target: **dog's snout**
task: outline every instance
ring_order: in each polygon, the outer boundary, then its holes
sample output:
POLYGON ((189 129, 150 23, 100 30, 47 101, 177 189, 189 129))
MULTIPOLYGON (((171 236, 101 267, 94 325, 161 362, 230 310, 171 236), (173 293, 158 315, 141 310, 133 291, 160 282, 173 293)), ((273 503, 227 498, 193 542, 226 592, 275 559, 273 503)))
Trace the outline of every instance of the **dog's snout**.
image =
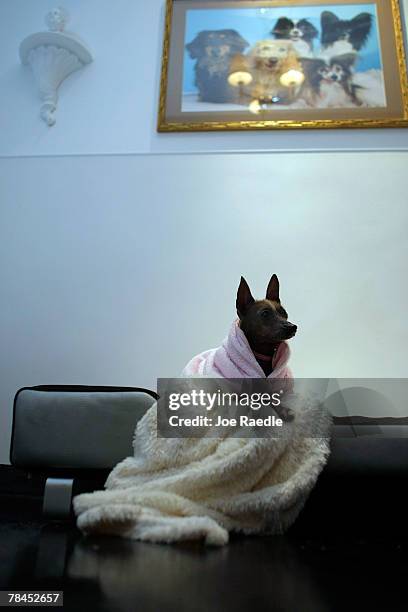
POLYGON ((297 330, 297 325, 287 322, 285 327, 289 338, 293 337, 296 334, 297 330))

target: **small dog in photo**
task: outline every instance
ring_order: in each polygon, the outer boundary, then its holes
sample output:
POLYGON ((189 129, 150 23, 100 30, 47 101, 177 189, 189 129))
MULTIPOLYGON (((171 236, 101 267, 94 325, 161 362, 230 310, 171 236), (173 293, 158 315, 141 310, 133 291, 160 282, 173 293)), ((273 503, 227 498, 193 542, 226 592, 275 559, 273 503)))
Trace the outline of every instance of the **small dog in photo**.
POLYGON ((275 40, 267 39, 258 41, 250 50, 245 57, 248 65, 248 71, 252 74, 253 80, 246 90, 247 95, 254 101, 259 101, 267 103, 278 102, 283 103, 292 101, 293 97, 293 92, 288 88, 283 87, 280 81, 281 76, 290 70, 302 70, 302 68, 292 41, 288 40, 275 40))
POLYGON ((348 20, 343 20, 338 17, 332 11, 323 11, 321 15, 321 42, 322 50, 318 57, 327 58, 360 51, 366 43, 370 34, 372 27, 372 15, 368 13, 361 13, 352 19, 348 20))
POLYGON ((238 94, 237 88, 232 87, 228 82, 228 78, 233 57, 238 54, 242 54, 249 44, 238 32, 232 29, 201 31, 194 40, 185 46, 191 58, 197 60, 195 67, 195 83, 199 92, 199 100, 203 102, 223 103, 236 101, 238 94))
POLYGON ((300 57, 313 57, 314 39, 316 39, 318 35, 318 31, 308 19, 293 20, 286 17, 281 17, 278 20, 271 33, 276 40, 290 40, 299 56, 300 57))
POLYGON ((361 102, 358 96, 359 86, 353 83, 353 73, 352 68, 356 59, 356 53, 346 54, 337 57, 333 57, 327 61, 323 59, 308 59, 302 60, 302 64, 305 77, 305 81, 300 96, 303 99, 311 106, 318 108, 337 108, 355 106, 360 106, 361 102))

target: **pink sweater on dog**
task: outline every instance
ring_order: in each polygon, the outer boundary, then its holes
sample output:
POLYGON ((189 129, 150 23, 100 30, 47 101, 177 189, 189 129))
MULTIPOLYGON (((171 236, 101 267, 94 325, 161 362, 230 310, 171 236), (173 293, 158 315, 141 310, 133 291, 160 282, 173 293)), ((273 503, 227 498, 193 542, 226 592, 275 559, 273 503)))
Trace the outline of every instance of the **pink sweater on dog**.
MULTIPOLYGON (((243 332, 239 326, 238 318, 233 323, 227 336, 220 347, 208 350, 192 358, 181 373, 183 377, 201 376, 231 378, 265 378, 265 374, 256 359, 243 332)), ((273 358, 273 371, 267 378, 293 378, 292 372, 287 365, 290 355, 290 350, 287 342, 281 342, 273 358)))

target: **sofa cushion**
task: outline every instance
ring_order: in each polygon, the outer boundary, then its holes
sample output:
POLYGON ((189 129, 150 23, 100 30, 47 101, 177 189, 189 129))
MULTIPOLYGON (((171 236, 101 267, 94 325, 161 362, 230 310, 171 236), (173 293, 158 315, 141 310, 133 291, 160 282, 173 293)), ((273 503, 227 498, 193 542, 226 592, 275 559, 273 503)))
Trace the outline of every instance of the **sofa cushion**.
POLYGON ((15 466, 32 470, 37 469, 62 468, 108 469, 133 452, 132 441, 135 426, 155 400, 155 392, 138 388, 65 386, 41 386, 21 389, 16 395, 14 402, 12 438, 10 456, 11 463, 15 466))

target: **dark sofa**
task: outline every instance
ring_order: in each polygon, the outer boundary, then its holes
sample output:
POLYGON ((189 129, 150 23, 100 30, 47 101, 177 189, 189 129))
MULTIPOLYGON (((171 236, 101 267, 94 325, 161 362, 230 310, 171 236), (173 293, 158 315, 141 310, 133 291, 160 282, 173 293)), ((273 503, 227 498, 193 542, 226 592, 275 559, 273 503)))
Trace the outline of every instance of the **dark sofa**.
MULTIPOLYGON (((72 495, 101 488, 111 468, 123 458, 132 454, 132 439, 135 425, 156 399, 155 392, 143 388, 121 387, 98 387, 49 385, 21 388, 15 396, 10 460, 23 482, 30 483, 31 491, 41 503, 42 511, 51 518, 73 519, 71 504, 72 495)), ((347 533, 354 531, 362 534, 372 530, 385 535, 406 533, 405 489, 408 473, 408 418, 347 416, 334 417, 330 458, 291 533, 347 533)))

